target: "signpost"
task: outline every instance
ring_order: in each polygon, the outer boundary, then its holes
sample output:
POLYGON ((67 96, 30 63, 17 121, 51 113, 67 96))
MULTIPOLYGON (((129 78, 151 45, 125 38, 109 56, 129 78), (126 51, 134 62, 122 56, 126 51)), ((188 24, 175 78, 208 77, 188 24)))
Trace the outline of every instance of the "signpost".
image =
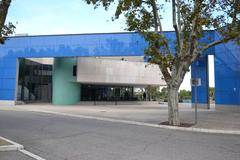
POLYGON ((200 86, 201 86, 201 79, 199 78, 192 78, 191 81, 191 86, 194 86, 194 90, 195 104, 195 124, 197 124, 197 87, 200 86))

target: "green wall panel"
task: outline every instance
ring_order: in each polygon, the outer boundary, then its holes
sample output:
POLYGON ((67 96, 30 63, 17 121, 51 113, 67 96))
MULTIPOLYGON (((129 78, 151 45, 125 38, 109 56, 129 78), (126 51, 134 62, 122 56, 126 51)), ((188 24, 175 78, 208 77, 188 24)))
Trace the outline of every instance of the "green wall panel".
POLYGON ((77 83, 76 80, 76 76, 73 76, 73 66, 76 65, 77 65, 77 59, 75 58, 54 58, 53 73, 53 78, 52 76, 53 84, 53 88, 52 103, 55 105, 71 105, 76 104, 80 101, 81 87, 80 83, 77 83))

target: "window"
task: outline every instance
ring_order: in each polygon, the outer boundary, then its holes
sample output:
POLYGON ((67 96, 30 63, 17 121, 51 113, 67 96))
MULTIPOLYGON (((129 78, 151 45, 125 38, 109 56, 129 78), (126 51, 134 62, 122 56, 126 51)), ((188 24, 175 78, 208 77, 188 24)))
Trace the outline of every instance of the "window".
POLYGON ((77 66, 75 64, 73 67, 73 76, 76 76, 77 74, 77 66))

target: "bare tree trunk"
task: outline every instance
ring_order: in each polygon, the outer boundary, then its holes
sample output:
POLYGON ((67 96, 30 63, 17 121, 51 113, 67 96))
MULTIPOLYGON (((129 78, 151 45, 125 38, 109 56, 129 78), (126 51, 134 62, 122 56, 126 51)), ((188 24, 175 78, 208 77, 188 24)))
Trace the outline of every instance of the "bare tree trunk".
POLYGON ((169 125, 178 126, 180 125, 179 115, 178 104, 178 88, 176 87, 168 86, 168 117, 169 125))
POLYGON ((11 0, 2 0, 0 3, 0 28, 1 30, 4 26, 5 21, 7 16, 8 10, 11 3, 11 0))

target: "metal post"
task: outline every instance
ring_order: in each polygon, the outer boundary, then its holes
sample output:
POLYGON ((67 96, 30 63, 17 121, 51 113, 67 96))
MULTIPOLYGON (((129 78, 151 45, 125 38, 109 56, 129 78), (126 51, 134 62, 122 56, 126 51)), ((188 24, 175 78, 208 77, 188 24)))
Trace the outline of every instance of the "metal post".
POLYGON ((115 105, 117 105, 117 88, 114 88, 115 94, 114 98, 115 96, 114 100, 115 98, 115 105))
POLYGON ((195 84, 194 86, 195 90, 194 88, 195 92, 195 124, 197 124, 197 85, 195 84))
POLYGON ((96 88, 93 89, 94 93, 94 105, 96 105, 96 88))

